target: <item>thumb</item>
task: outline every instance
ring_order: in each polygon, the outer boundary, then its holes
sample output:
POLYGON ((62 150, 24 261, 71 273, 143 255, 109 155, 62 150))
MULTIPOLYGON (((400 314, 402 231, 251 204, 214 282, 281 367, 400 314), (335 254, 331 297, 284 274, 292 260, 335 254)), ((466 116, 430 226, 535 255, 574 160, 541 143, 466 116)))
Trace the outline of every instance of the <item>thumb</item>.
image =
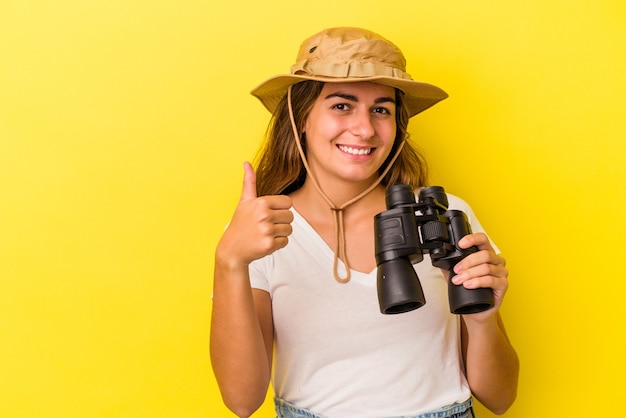
POLYGON ((242 191, 240 201, 250 200, 257 197, 256 184, 256 174, 253 167, 249 162, 244 162, 244 175, 242 191))

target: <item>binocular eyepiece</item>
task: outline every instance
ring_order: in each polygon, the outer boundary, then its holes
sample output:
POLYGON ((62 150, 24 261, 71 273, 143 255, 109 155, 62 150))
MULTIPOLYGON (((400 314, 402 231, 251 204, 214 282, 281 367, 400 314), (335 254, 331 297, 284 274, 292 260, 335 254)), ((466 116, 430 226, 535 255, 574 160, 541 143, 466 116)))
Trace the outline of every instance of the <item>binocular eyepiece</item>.
POLYGON ((485 311, 494 305, 493 291, 489 288, 467 289, 461 285, 455 285, 450 281, 455 275, 453 270, 455 265, 466 256, 477 251, 476 247, 462 249, 458 247, 458 241, 464 236, 472 232, 465 212, 458 210, 448 210, 448 199, 443 187, 435 186, 424 188, 420 192, 416 203, 414 191, 407 185, 402 184, 389 187, 386 193, 386 205, 388 210, 380 213, 374 217, 375 237, 375 254, 378 268, 377 285, 380 309, 383 314, 394 314, 407 312, 419 308, 426 303, 422 288, 413 265, 422 261, 426 252, 430 255, 433 266, 449 271, 448 288, 450 311, 455 314, 469 314, 485 311))

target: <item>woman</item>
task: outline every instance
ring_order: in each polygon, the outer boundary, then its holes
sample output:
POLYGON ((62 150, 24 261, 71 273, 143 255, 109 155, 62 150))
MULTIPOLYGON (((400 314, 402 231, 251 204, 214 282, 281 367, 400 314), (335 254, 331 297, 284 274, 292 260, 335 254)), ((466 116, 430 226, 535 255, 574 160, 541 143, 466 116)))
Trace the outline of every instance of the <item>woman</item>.
POLYGON ((492 288, 495 304, 489 311, 459 316, 449 313, 446 274, 427 261, 414 265, 428 301, 423 308, 399 315, 381 315, 377 302, 373 218, 385 209, 385 187, 407 183, 417 190, 426 184, 426 165, 407 138, 408 119, 447 97, 446 93, 432 85, 415 81, 405 72, 405 61, 400 49, 376 33, 356 28, 336 28, 323 31, 304 41, 290 74, 271 78, 252 91, 273 114, 267 141, 259 156, 256 171, 246 162, 240 203, 216 250, 211 341, 211 361, 225 403, 237 416, 249 417, 263 402, 272 378, 278 417, 473 417, 472 396, 498 415, 508 409, 517 395, 518 358, 508 339, 498 311, 508 286, 505 263, 465 202, 449 194, 449 208, 466 212, 474 232, 458 243, 461 248, 476 246, 479 250, 455 265, 455 283, 470 288, 492 288))

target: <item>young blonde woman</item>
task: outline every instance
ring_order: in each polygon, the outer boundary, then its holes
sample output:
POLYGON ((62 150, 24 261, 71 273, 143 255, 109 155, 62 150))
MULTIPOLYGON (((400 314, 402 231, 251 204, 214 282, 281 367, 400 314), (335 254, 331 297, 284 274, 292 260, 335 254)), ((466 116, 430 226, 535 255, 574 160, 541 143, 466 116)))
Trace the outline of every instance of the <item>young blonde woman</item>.
POLYGON ((270 78, 252 92, 274 116, 255 168, 246 162, 241 200, 216 250, 211 338, 211 360, 224 402, 238 417, 249 417, 264 401, 270 381, 274 388, 277 417, 346 418, 383 417, 458 418, 475 416, 471 405, 474 398, 498 415, 509 408, 517 395, 518 358, 507 337, 499 310, 508 287, 506 262, 484 232, 469 206, 456 196, 448 195, 449 208, 465 211, 474 232, 458 243, 461 248, 476 246, 479 250, 455 265, 455 283, 468 288, 491 288, 495 306, 483 312, 464 315, 451 315, 447 297, 447 274, 426 261, 414 265, 428 302, 419 309, 396 315, 382 315, 377 301, 373 217, 386 210, 385 191, 391 185, 408 184, 417 191, 427 183, 426 163, 407 138, 408 119, 448 97, 444 91, 430 84, 414 81, 406 71, 404 55, 395 45, 374 32, 357 28, 332 28, 304 40, 290 73, 270 78))

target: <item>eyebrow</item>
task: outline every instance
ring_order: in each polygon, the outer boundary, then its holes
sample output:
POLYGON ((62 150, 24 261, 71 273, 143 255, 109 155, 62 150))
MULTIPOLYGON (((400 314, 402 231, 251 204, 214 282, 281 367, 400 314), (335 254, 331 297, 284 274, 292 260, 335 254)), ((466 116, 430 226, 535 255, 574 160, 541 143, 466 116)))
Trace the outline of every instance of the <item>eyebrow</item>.
MULTIPOLYGON (((355 102, 355 103, 359 101, 357 96, 345 93, 337 92, 329 94, 324 98, 326 99, 330 99, 336 97, 342 98, 349 101, 355 102)), ((390 102, 394 104, 396 103, 394 98, 388 97, 379 97, 374 100, 374 104, 386 103, 390 102)))

